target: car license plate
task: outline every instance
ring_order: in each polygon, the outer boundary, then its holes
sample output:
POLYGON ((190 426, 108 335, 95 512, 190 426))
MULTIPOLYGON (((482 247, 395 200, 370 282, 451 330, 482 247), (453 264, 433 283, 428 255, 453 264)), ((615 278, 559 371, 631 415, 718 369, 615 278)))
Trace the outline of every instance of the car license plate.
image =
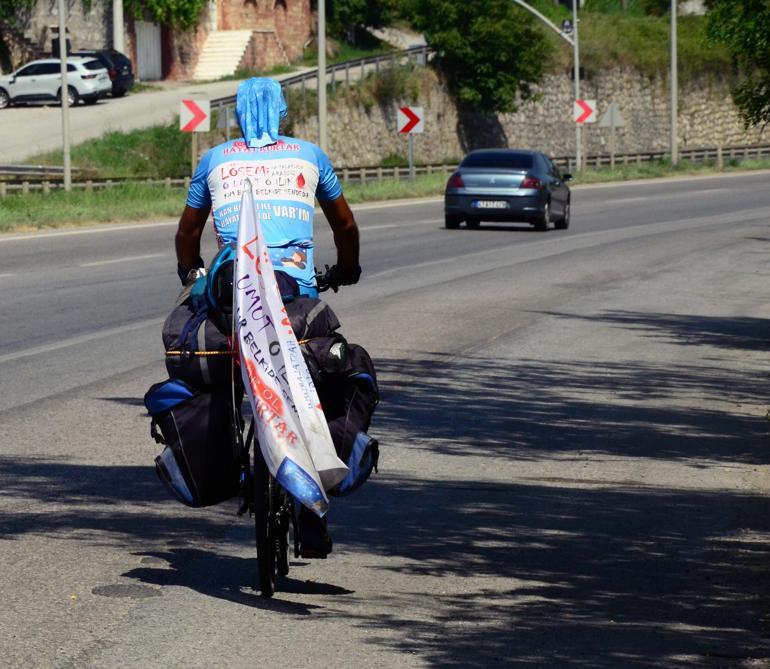
POLYGON ((505 201, 493 200, 478 200, 472 202, 472 207, 476 208, 487 209, 500 209, 507 208, 509 204, 505 201))

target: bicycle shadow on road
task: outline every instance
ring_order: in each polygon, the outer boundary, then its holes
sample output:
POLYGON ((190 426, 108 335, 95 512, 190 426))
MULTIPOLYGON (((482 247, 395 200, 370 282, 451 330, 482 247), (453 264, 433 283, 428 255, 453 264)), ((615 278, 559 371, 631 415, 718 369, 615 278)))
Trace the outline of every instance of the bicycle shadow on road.
POLYGON ((311 615, 314 609, 324 608, 319 605, 289 601, 281 598, 281 593, 289 593, 311 595, 344 595, 354 592, 331 584, 315 582, 310 583, 289 577, 279 578, 280 592, 272 599, 264 599, 254 589, 256 578, 256 556, 245 558, 208 550, 184 548, 147 553, 138 553, 144 563, 151 564, 128 571, 123 576, 148 584, 163 586, 179 586, 188 588, 205 595, 256 608, 273 610, 288 614, 304 616, 311 615))

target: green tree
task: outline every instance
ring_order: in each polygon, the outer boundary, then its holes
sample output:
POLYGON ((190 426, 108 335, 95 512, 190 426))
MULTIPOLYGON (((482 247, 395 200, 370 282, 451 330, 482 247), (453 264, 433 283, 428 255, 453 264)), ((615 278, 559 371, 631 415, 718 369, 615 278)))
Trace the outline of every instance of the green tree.
POLYGON ((525 100, 534 94, 533 88, 541 79, 550 54, 550 46, 541 31, 534 26, 532 17, 509 0, 412 0, 405 5, 414 27, 423 32, 428 43, 437 53, 436 62, 445 75, 449 88, 460 102, 474 106, 485 112, 514 112, 517 93, 525 100))
POLYGON ((711 38, 726 45, 732 54, 741 73, 741 82, 733 89, 733 96, 746 126, 770 123, 770 2, 766 0, 709 0, 708 31, 711 38))
POLYGON ((13 28, 17 28, 25 22, 29 13, 36 3, 36 0, 0 0, 0 23, 4 23, 13 28))
POLYGON ((396 0, 331 0, 327 6, 331 31, 341 37, 349 34, 356 28, 360 26, 379 27, 390 24, 395 15, 396 0))
POLYGON ((186 30, 195 26, 205 5, 208 0, 124 0, 124 6, 126 11, 138 19, 142 19, 146 16, 151 17, 156 24, 166 24, 186 30))

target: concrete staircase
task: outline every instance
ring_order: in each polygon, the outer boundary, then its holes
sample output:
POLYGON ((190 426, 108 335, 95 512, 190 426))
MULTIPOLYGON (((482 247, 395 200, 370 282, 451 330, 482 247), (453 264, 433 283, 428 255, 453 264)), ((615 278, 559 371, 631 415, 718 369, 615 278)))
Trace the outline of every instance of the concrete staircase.
POLYGON ((214 31, 209 34, 202 50, 193 75, 193 79, 198 81, 205 80, 215 80, 235 73, 240 63, 252 36, 252 30, 228 30, 226 31, 214 31))

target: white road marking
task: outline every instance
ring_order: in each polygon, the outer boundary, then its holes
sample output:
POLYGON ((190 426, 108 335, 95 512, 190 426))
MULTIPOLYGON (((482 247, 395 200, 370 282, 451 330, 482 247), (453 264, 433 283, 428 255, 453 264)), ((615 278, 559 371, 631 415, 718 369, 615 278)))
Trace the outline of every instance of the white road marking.
POLYGON ((115 232, 115 231, 136 230, 146 228, 176 226, 178 221, 165 221, 167 222, 149 223, 142 223, 119 225, 106 225, 103 227, 95 227, 40 233, 33 232, 25 234, 10 236, 0 235, 0 243, 6 242, 44 239, 56 237, 115 232))
POLYGON ((434 225, 443 223, 442 219, 435 218, 431 219, 428 219, 416 221, 404 221, 396 223, 373 225, 360 225, 359 228, 363 231, 367 231, 403 227, 409 227, 415 225, 425 225, 430 224, 434 225))
POLYGON ((13 273, 0 273, 0 278, 5 278, 15 276, 15 274, 13 273))
POLYGON ((0 356, 0 364, 32 356, 50 353, 91 341, 108 338, 128 332, 162 325, 164 318, 154 318, 128 324, 62 340, 52 344, 40 346, 7 354, 0 356))
POLYGON ((153 258, 164 257, 168 255, 163 253, 156 253, 152 254, 149 254, 137 256, 126 257, 108 260, 90 262, 88 263, 81 263, 78 267, 92 267, 117 263, 128 262, 153 258))
POLYGON ((718 194, 724 192, 734 192, 734 189, 728 188, 715 188, 708 189, 667 194, 657 194, 653 196, 644 196, 602 200, 601 202, 595 203, 600 205, 613 204, 630 203, 643 202, 647 203, 654 196, 659 201, 683 198, 689 198, 697 196, 718 194))

